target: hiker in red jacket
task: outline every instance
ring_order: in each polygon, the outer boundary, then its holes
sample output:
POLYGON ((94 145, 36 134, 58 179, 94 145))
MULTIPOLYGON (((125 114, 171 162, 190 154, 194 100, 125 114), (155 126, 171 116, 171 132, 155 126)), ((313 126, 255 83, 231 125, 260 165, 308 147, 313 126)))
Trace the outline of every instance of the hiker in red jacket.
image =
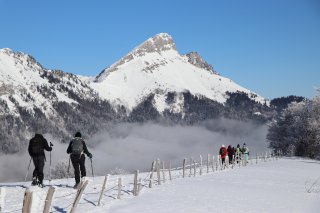
POLYGON ((222 147, 220 149, 219 154, 221 157, 222 161, 222 165, 226 164, 225 163, 225 159, 228 154, 228 152, 224 145, 222 145, 222 147))

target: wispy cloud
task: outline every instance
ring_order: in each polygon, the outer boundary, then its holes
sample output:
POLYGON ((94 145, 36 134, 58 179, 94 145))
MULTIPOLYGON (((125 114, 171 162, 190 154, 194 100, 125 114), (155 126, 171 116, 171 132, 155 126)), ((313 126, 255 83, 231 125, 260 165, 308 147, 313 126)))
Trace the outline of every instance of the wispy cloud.
MULTIPOLYGON (((222 144, 235 146, 244 142, 248 144, 252 154, 266 150, 267 146, 265 139, 267 128, 266 126, 256 126, 255 124, 229 120, 221 120, 217 121, 207 121, 195 126, 183 126, 179 125, 169 126, 151 123, 141 124, 121 124, 113 125, 110 129, 91 138, 86 138, 86 142, 90 151, 93 155, 93 164, 96 175, 104 175, 117 168, 123 169, 130 172, 136 169, 143 171, 149 171, 152 161, 158 158, 167 162, 171 160, 173 166, 181 166, 182 159, 192 157, 198 160, 200 153, 205 159, 207 154, 212 154, 217 155, 219 149, 222 144)), ((29 156, 28 158, 27 152, 14 155, 5 155, 0 157, 0 182, 17 181, 23 180, 27 170, 29 156)), ((59 161, 63 161, 67 162, 69 157, 66 152, 68 144, 62 144, 57 142, 49 136, 46 136, 48 140, 53 141, 55 145, 52 154, 52 165, 55 166, 59 161)), ((87 158, 87 173, 91 176, 90 162, 87 158)), ((48 173, 49 156, 47 153, 47 159, 45 173, 48 173)), ((33 168, 29 171, 30 177, 33 168)))

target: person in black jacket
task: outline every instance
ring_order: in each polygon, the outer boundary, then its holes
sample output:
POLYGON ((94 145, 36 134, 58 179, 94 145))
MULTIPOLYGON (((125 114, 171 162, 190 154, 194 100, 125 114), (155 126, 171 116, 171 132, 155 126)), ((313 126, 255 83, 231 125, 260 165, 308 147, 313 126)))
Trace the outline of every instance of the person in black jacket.
POLYGON ((90 158, 92 158, 92 154, 88 151, 85 141, 83 140, 80 132, 75 133, 75 137, 71 140, 67 149, 67 153, 70 154, 70 158, 73 166, 74 167, 75 179, 76 182, 74 186, 75 189, 78 188, 80 181, 80 171, 81 173, 81 178, 85 177, 86 175, 85 161, 85 157, 84 153, 90 158))
POLYGON ((33 160, 33 161, 35 168, 33 172, 33 176, 32 185, 35 185, 39 184, 39 186, 43 187, 43 181, 44 177, 43 170, 45 162, 45 155, 44 150, 49 151, 53 150, 52 149, 51 144, 50 142, 50 148, 47 141, 41 134, 35 134, 35 135, 29 142, 28 150, 29 154, 33 160))
POLYGON ((233 162, 233 158, 235 154, 234 148, 230 145, 229 145, 227 149, 228 153, 229 160, 229 164, 232 164, 233 162))

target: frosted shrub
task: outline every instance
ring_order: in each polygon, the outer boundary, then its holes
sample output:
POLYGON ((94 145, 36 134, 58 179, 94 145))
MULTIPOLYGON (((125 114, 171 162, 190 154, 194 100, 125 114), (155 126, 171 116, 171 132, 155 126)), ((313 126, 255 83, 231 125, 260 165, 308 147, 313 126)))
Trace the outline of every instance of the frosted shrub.
MULTIPOLYGON (((66 161, 61 161, 56 164, 56 165, 52 170, 51 174, 53 179, 57 179, 66 178, 68 175, 68 162, 66 161)), ((70 177, 74 177, 74 174, 72 165, 70 165, 69 176, 70 177)))
POLYGON ((318 178, 317 179, 313 181, 309 179, 305 182, 305 188, 308 193, 319 193, 320 191, 320 177, 318 178))
POLYGON ((123 169, 117 167, 115 168, 109 172, 109 174, 114 175, 122 175, 129 174, 129 172, 123 169))

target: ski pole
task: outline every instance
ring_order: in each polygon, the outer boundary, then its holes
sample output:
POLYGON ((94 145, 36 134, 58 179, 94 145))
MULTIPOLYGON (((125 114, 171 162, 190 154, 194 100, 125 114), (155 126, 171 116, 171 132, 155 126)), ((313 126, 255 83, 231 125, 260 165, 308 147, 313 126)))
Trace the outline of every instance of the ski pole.
POLYGON ((67 174, 67 187, 68 185, 69 171, 70 167, 70 163, 71 157, 69 155, 69 160, 67 174))
POLYGON ((29 171, 31 163, 32 158, 31 156, 29 163, 26 175, 24 181, 26 181, 29 171))
POLYGON ((92 158, 90 158, 91 163, 91 167, 92 171, 93 181, 94 188, 95 190, 94 178, 94 174, 93 167, 92 158))
MULTIPOLYGON (((51 151, 53 150, 50 150, 50 158, 49 171, 49 183, 51 183, 51 151)), ((53 145, 50 141, 50 147, 54 146, 53 145)))

